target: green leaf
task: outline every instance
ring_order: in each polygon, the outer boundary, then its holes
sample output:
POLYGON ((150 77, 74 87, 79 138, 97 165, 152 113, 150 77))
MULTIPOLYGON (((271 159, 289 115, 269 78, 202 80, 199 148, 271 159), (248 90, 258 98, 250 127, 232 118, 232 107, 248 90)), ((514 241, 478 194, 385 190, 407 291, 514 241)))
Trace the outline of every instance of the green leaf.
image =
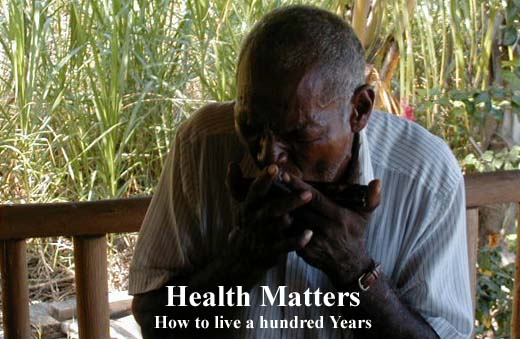
POLYGON ((474 154, 472 153, 469 154, 464 158, 464 162, 472 162, 477 160, 474 154))
POLYGON ((416 94, 419 96, 425 97, 427 94, 428 90, 424 88, 420 88, 416 89, 416 94))
POLYGON ((487 151, 483 154, 482 159, 485 161, 490 162, 492 161, 494 157, 494 153, 491 151, 487 151))
POLYGON ((442 97, 437 100, 437 104, 438 104, 442 106, 448 106, 450 103, 450 99, 447 97, 442 97))
POLYGON ((492 97, 498 99, 503 99, 506 95, 507 93, 505 89, 500 87, 493 86, 490 90, 492 97))
POLYGON ((520 77, 514 73, 510 72, 504 72, 503 77, 504 75, 504 79, 508 82, 511 87, 516 88, 520 88, 520 77))
POLYGON ((520 5, 515 5, 517 6, 508 6, 507 11, 507 22, 512 22, 517 18, 518 14, 520 11, 520 5))
POLYGON ((454 100, 464 101, 468 99, 471 95, 470 93, 463 91, 455 90, 451 90, 453 91, 450 91, 451 98, 454 100))
POLYGON ((500 120, 502 119, 503 115, 503 111, 494 107, 492 107, 489 112, 492 116, 500 120))
POLYGON ((516 42, 517 38, 517 32, 515 28, 513 27, 508 27, 504 30, 504 34, 503 43, 505 46, 511 46, 516 42))
POLYGON ((520 67, 520 57, 519 59, 511 60, 505 60, 501 62, 502 66, 505 67, 520 67))
POLYGON ((466 112, 467 111, 459 107, 456 107, 452 109, 452 114, 453 116, 458 117, 463 116, 466 112))
POLYGON ((490 101, 490 96, 488 92, 482 92, 476 96, 475 101, 476 104, 483 102, 487 102, 490 101))
POLYGON ((511 101, 512 104, 517 107, 520 107, 520 95, 515 94, 515 95, 512 96, 511 101))
POLYGON ((442 93, 441 88, 437 87, 435 87, 431 89, 430 94, 430 95, 434 96, 439 95, 442 93))

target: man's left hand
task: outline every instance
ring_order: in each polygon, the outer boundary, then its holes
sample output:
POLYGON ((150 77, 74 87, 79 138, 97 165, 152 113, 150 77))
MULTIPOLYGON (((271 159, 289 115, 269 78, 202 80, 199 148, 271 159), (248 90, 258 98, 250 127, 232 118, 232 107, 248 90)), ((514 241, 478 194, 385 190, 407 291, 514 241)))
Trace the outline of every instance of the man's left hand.
POLYGON ((366 252, 364 243, 366 226, 369 216, 378 205, 380 200, 380 180, 374 180, 370 183, 365 206, 362 211, 354 211, 339 206, 313 187, 294 176, 285 173, 285 182, 291 189, 300 191, 305 190, 312 192, 312 200, 307 206, 294 211, 295 224, 300 228, 312 230, 313 234, 309 243, 302 249, 297 252, 307 263, 323 271, 337 288, 348 286, 369 269, 372 261, 366 252))

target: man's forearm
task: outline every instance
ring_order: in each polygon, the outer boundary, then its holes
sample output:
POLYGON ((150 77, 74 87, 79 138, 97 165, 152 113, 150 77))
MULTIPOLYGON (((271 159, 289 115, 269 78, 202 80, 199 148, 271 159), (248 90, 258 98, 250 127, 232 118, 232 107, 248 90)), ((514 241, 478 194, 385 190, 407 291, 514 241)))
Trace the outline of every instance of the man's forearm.
MULTIPOLYGON (((347 307, 343 309, 346 316, 357 318, 370 319, 372 324, 372 328, 365 330, 358 330, 355 334, 356 339, 386 338, 393 339, 439 339, 438 335, 420 315, 410 310, 408 306, 403 303, 389 285, 387 281, 384 277, 380 277, 374 285, 368 291, 360 291, 360 306, 355 308, 347 307)), ((345 292, 350 288, 344 288, 345 292)))

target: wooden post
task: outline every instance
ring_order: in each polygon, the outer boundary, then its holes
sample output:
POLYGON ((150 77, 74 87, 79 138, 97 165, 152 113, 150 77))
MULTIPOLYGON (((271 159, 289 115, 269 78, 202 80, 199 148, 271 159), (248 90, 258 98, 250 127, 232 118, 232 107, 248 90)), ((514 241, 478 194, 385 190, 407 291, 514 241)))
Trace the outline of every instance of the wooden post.
POLYGON ((107 246, 105 234, 100 236, 90 236, 74 237, 75 279, 76 283, 77 307, 79 334, 80 339, 109 339, 109 317, 108 294, 107 257, 107 246))
POLYGON ((2 296, 3 319, 5 335, 5 339, 26 339, 31 338, 29 311, 28 269, 27 264, 26 243, 24 239, 22 240, 12 240, 0 241, 0 258, 1 274, 2 296))
POLYGON ((470 270, 471 296, 472 294, 473 308, 475 311, 476 307, 476 280, 477 274, 476 265, 478 257, 478 231, 479 221, 478 208, 474 208, 466 210, 467 222, 467 234, 468 256, 469 266, 470 270))
POLYGON ((520 246, 519 242, 520 238, 520 202, 518 205, 517 228, 517 238, 516 240, 517 246, 515 262, 514 291, 513 289, 513 308, 512 312, 511 333, 511 339, 520 339, 520 246))

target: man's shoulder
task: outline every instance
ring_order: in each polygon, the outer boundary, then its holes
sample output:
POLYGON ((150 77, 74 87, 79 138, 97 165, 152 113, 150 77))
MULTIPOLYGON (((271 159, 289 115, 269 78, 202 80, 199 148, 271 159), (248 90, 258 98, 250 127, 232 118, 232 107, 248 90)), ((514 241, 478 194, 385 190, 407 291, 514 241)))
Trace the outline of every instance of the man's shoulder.
POLYGON ((459 165, 448 145, 440 138, 434 135, 421 126, 413 122, 385 112, 374 111, 367 128, 367 134, 373 165, 383 173, 397 173, 447 198, 449 197, 460 182, 462 175, 459 165))
POLYGON ((213 136, 235 135, 233 111, 234 102, 230 101, 228 102, 217 102, 208 104, 199 109, 194 113, 183 123, 178 132, 181 139, 195 143, 199 142, 213 136))

